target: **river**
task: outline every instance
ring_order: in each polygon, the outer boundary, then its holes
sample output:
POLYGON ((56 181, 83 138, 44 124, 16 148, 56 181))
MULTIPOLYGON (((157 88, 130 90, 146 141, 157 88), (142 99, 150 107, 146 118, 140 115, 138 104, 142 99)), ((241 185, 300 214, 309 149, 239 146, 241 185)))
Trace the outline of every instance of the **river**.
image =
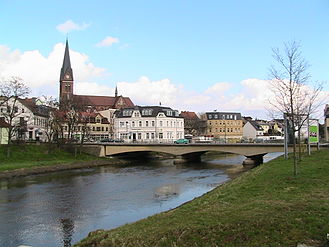
MULTIPOLYGON (((0 247, 16 247, 23 244, 35 247, 68 247, 85 237, 91 231, 98 229, 111 229, 129 222, 133 222, 151 215, 174 208, 211 190, 232 177, 229 169, 234 168, 239 169, 245 157, 237 155, 223 154, 213 154, 205 157, 202 162, 183 165, 174 165, 172 160, 159 160, 144 162, 137 162, 133 165, 121 166, 109 166, 58 172, 40 175, 30 176, 7 180, 0 180, 0 247)), ((278 153, 265 155, 264 161, 277 157, 278 153)))

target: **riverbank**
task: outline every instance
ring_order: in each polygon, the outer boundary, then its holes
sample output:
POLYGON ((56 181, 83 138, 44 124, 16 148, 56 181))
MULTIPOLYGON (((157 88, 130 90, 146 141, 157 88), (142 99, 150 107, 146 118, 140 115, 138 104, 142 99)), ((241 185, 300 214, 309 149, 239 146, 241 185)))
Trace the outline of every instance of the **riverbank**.
POLYGON ((90 233, 87 238, 74 246, 79 247, 92 246, 96 247, 107 246, 292 246, 296 247, 299 243, 309 246, 327 246, 327 234, 329 230, 328 218, 329 212, 329 153, 326 149, 314 153, 309 157, 305 157, 299 166, 299 176, 293 177, 293 161, 280 158, 273 160, 254 169, 200 197, 175 209, 149 217, 143 220, 108 231, 100 230, 90 233))
POLYGON ((10 158, 7 157, 7 146, 0 146, 0 179, 6 179, 15 177, 39 174, 58 171, 101 166, 112 164, 125 164, 128 162, 113 158, 100 158, 83 153, 81 154, 78 153, 75 155, 71 153, 53 146, 50 147, 46 145, 15 145, 10 147, 10 158))

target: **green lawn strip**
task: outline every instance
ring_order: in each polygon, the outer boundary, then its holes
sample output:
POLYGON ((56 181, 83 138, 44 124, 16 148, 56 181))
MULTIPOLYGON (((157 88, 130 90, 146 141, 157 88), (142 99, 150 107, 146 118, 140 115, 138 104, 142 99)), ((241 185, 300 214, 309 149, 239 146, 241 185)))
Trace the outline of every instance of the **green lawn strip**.
POLYGON ((10 148, 10 155, 11 156, 7 157, 7 147, 3 146, 0 146, 0 171, 8 171, 25 168, 29 168, 45 166, 51 166, 60 164, 77 162, 82 161, 89 161, 99 159, 99 158, 90 155, 84 154, 78 154, 76 157, 72 154, 56 147, 48 147, 45 145, 15 145, 10 148))
POLYGON ((325 246, 326 240, 326 233, 329 233, 329 153, 326 149, 315 153, 310 157, 304 157, 299 169, 299 175, 294 178, 292 160, 277 159, 262 165, 219 187, 201 197, 170 211, 158 214, 143 220, 108 231, 102 230, 90 233, 88 237, 75 246, 81 247, 88 246, 200 246, 295 246, 299 243, 303 243, 315 246, 325 246))

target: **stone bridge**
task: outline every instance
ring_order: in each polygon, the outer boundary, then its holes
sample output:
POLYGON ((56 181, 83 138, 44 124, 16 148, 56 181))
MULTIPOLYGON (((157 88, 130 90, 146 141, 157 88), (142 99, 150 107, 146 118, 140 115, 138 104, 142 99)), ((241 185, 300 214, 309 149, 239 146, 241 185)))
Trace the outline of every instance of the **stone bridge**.
MULTIPOLYGON (((222 144, 214 144, 210 143, 204 144, 140 144, 111 143, 105 144, 84 145, 84 151, 101 157, 110 156, 121 154, 129 154, 139 152, 157 152, 170 154, 175 156, 175 162, 187 162, 185 161, 200 159, 201 155, 207 152, 212 151, 230 153, 242 155, 246 156, 247 158, 244 164, 259 164, 263 162, 263 156, 268 153, 273 152, 283 152, 284 148, 283 144, 264 143, 260 144, 256 143, 222 144)), ((289 147, 289 152, 292 152, 292 147, 289 147)))

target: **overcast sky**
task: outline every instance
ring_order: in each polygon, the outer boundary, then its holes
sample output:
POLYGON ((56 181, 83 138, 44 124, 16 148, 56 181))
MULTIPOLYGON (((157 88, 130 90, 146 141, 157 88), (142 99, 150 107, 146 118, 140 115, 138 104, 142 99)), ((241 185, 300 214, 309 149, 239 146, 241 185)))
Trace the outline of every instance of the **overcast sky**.
MULTIPOLYGON (((32 96, 51 95, 58 97, 60 69, 63 61, 65 40, 68 35, 71 57, 71 62, 75 79, 74 94, 114 95, 114 87, 118 86, 119 94, 130 97, 135 104, 144 105, 157 105, 161 103, 174 109, 201 112, 214 110, 240 112, 245 115, 261 118, 268 117, 266 109, 267 98, 271 96, 268 87, 269 74, 268 69, 274 62, 271 49, 275 47, 283 48, 283 43, 295 40, 300 42, 303 55, 311 65, 309 70, 313 81, 324 81, 328 80, 329 62, 329 0, 280 0, 256 1, 248 0, 206 1, 180 0, 82 1, 67 1, 0 0, 0 77, 5 78, 11 76, 19 76, 33 89, 32 96)), ((324 94, 329 90, 329 86, 325 85, 324 94)))

